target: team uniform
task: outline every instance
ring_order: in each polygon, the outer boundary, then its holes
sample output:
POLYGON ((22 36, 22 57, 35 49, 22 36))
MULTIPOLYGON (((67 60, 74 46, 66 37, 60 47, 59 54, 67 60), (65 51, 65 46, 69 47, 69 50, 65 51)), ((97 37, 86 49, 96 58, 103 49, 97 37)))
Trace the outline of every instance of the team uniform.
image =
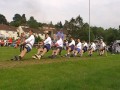
POLYGON ((58 50, 59 48, 61 52, 62 51, 63 45, 63 40, 61 38, 58 40, 57 41, 55 44, 58 50))
POLYGON ((27 53, 31 51, 35 41, 35 39, 34 35, 32 35, 27 39, 25 41, 26 44, 25 47, 27 49, 27 53))
POLYGON ((63 42, 62 38, 59 38, 59 41, 58 39, 54 45, 55 49, 53 51, 51 56, 48 57, 53 59, 54 58, 55 58, 59 53, 60 55, 63 48, 63 42))
POLYGON ((89 50, 91 50, 95 51, 96 50, 96 46, 95 43, 92 43, 89 48, 89 50))
POLYGON ((88 44, 85 42, 83 45, 83 52, 86 52, 88 49, 88 44))
POLYGON ((27 39, 26 39, 24 43, 25 47, 24 48, 19 56, 13 56, 15 57, 10 60, 21 60, 24 56, 25 54, 31 51, 35 41, 35 39, 34 35, 32 35, 27 39))
POLYGON ((92 56, 93 52, 96 50, 96 46, 95 43, 92 43, 89 47, 89 56, 92 56))
POLYGON ((81 51, 82 47, 82 45, 80 41, 76 46, 75 50, 79 52, 78 53, 81 51))
POLYGON ((49 51, 51 47, 52 41, 50 37, 49 36, 46 40, 45 38, 44 45, 43 49, 46 48, 48 53, 48 51, 49 51))
POLYGON ((73 39, 70 44, 69 42, 69 45, 68 45, 71 49, 71 51, 73 51, 75 47, 75 41, 73 39))
MULTIPOLYGON (((105 49, 106 45, 102 40, 100 43, 99 54, 101 57, 104 53, 106 48, 105 49)), ((106 55, 107 55, 107 54, 106 53, 106 55)))
POLYGON ((103 42, 101 42, 100 46, 100 50, 105 50, 106 44, 103 42))

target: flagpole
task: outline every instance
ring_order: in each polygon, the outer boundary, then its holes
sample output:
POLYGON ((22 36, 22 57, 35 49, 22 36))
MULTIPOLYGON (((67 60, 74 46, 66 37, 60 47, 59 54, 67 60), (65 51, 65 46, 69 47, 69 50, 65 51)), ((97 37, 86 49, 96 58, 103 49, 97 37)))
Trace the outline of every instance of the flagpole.
POLYGON ((90 34, 90 0, 89 1, 89 45, 90 43, 90 39, 91 41, 90 34))

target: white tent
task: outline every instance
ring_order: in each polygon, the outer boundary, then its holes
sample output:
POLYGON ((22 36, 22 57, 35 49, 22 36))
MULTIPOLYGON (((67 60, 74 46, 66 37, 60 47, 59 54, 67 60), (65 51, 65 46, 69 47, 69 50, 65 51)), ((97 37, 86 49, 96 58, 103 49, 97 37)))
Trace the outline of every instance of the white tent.
POLYGON ((116 40, 113 44, 113 46, 115 53, 120 53, 120 40, 116 40))

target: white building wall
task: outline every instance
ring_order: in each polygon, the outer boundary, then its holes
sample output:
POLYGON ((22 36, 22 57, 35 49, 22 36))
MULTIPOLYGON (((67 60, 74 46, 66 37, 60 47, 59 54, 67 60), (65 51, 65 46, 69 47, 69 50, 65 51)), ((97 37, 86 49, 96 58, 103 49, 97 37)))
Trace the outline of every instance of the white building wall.
POLYGON ((18 39, 17 34, 17 32, 13 31, 4 30, 0 30, 0 33, 4 35, 6 37, 4 38, 9 37, 14 37, 14 39, 18 39))

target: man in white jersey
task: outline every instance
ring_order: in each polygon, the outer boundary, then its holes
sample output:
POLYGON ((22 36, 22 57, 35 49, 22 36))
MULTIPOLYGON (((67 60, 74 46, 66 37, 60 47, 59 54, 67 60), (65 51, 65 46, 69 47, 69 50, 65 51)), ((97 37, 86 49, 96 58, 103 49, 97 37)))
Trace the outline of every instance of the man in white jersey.
POLYGON ((33 31, 31 29, 29 32, 30 37, 23 42, 22 44, 26 45, 25 46, 23 50, 21 52, 19 56, 15 56, 14 59, 10 59, 13 60, 21 60, 25 55, 27 53, 31 51, 35 41, 35 36, 34 38, 33 31))
POLYGON ((100 43, 99 54, 100 55, 102 56, 104 54, 106 45, 103 41, 104 40, 100 39, 100 43))
POLYGON ((88 45, 86 41, 83 41, 81 53, 80 55, 82 56, 84 52, 85 53, 88 49, 88 45))
POLYGON ((88 45, 86 41, 83 41, 83 52, 86 52, 88 48, 88 45))
POLYGON ((43 46, 44 44, 43 48, 39 48, 37 54, 36 53, 33 57, 32 55, 32 58, 37 59, 41 59, 42 56, 44 56, 44 54, 48 52, 51 48, 52 41, 50 36, 47 34, 45 36, 46 38, 43 42, 43 46))
POLYGON ((80 39, 77 39, 77 43, 78 42, 76 46, 75 47, 75 48, 73 52, 73 56, 77 56, 78 53, 80 53, 81 55, 82 45, 80 41, 80 39))
POLYGON ((70 53, 73 52, 73 51, 75 47, 75 42, 73 38, 71 37, 70 41, 71 39, 71 41, 68 45, 68 46, 67 54, 64 55, 70 57, 70 53))
POLYGON ((89 47, 89 51, 88 55, 91 56, 92 56, 93 52, 96 50, 96 46, 94 42, 91 42, 91 45, 89 47))
POLYGON ((52 53, 52 56, 49 56, 49 58, 55 58, 59 53, 60 52, 62 51, 63 47, 63 41, 61 37, 59 36, 57 36, 57 40, 58 39, 54 45, 55 48, 52 53))

